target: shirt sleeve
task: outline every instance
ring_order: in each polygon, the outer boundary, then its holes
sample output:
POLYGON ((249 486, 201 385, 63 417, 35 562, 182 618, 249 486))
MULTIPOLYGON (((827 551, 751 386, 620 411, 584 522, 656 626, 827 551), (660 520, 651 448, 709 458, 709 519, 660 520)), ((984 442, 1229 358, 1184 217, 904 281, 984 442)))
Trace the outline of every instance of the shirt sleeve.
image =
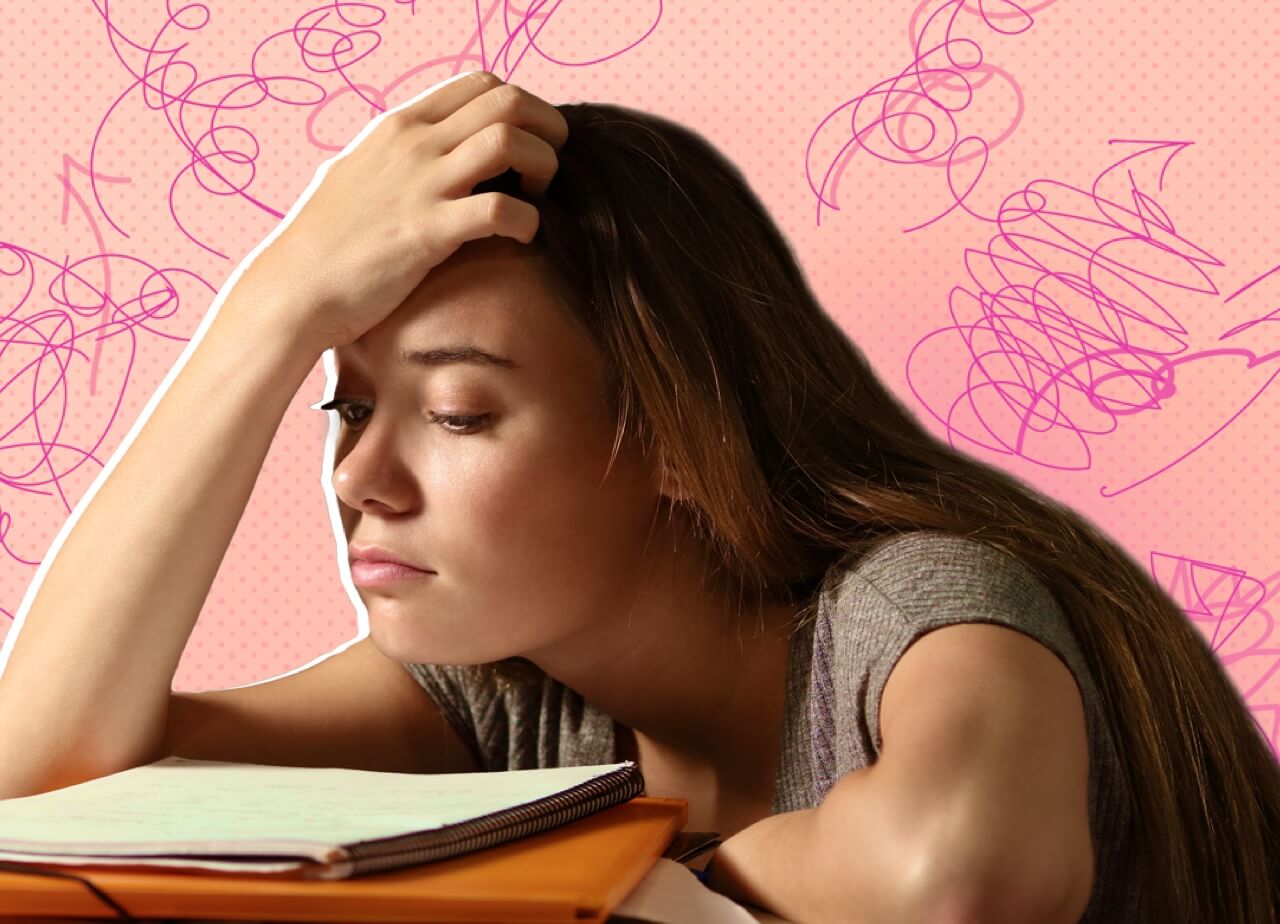
POLYGON ((614 763, 616 752, 612 718, 584 700, 579 694, 539 670, 522 679, 501 680, 480 665, 454 665, 402 662, 408 671, 438 704, 443 714, 475 754, 478 765, 486 771, 505 771, 614 763))
POLYGON ((582 764, 582 756, 601 751, 598 717, 594 711, 585 714, 582 699, 539 670, 524 679, 501 679, 482 665, 454 665, 401 662, 436 701, 444 714, 475 754, 480 767, 487 771, 510 771, 582 764), (588 728, 579 729, 581 722, 587 722, 588 728))
POLYGON ((1045 584, 1027 566, 1009 554, 977 540, 944 532, 918 531, 895 538, 872 550, 850 573, 845 590, 852 600, 848 624, 855 625, 866 641, 864 718, 875 755, 880 755, 883 743, 879 713, 883 689, 893 668, 911 644, 933 629, 961 623, 995 623, 1017 630, 1049 648, 1072 672, 1093 723, 1098 700, 1085 661, 1061 606, 1045 584))

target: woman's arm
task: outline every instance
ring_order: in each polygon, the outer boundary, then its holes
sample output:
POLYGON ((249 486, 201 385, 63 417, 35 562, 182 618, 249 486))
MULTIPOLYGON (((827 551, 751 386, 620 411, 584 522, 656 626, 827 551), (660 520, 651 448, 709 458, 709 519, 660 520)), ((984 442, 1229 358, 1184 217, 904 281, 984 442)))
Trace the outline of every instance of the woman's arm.
POLYGON ((287 324, 282 306, 244 291, 232 291, 126 452, 86 506, 52 562, 25 617, 0 683, 0 798, 30 795, 126 769, 151 760, 163 738, 173 675, 287 406, 324 349, 287 324))
POLYGON ((1078 921, 1087 909, 1094 876, 1087 799, 1088 745, 1083 701, 1069 668, 1044 644, 1007 626, 975 622, 935 628, 915 641, 898 660, 885 683, 880 709, 883 746, 878 762, 840 777, 816 808, 766 817, 729 838, 717 849, 706 884, 734 899, 760 905, 799 924, 822 921, 1057 924, 1078 921))
POLYGON ((837 813, 833 799, 814 808, 769 815, 738 832, 719 845, 708 866, 705 885, 738 902, 758 906, 797 924, 836 921, 865 924, 905 921, 933 924, 941 918, 922 914, 911 884, 912 870, 920 865, 912 848, 898 837, 899 831, 871 767, 845 776, 838 785, 842 803, 837 813), (856 828, 848 825, 851 804, 859 806, 856 828))

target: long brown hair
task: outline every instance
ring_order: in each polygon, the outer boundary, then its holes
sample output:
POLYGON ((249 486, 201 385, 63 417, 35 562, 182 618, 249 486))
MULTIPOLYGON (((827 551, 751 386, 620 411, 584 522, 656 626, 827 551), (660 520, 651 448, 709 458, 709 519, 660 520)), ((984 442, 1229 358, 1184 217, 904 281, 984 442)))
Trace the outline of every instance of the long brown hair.
MULTIPOLYGON (((1280 924, 1280 764, 1219 661, 1173 600, 1143 568, 1081 516, 998 469, 966 456, 927 432, 880 382, 857 347, 815 300, 788 245, 737 169, 694 131, 659 117, 612 104, 560 104, 570 129, 551 188, 537 200, 541 222, 533 245, 566 294, 565 302, 604 354, 618 423, 618 444, 630 433, 661 454, 680 487, 683 504, 714 555, 716 586, 731 589, 745 611, 769 601, 810 601, 827 571, 901 532, 932 528, 978 539, 1025 562, 1057 596, 1103 698, 1107 722, 1135 801, 1145 898, 1154 920, 1280 924)), ((525 198, 511 171, 477 186, 525 198)), ((490 666, 505 677, 527 676, 528 663, 516 657, 490 666)))

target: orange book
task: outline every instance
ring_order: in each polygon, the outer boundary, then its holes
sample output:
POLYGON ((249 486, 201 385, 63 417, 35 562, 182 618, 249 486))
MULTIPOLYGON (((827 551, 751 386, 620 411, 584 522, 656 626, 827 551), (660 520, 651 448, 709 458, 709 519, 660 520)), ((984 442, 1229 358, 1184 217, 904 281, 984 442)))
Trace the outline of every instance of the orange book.
POLYGON ((646 875, 687 822, 687 801, 639 796, 644 784, 635 763, 499 773, 405 774, 325 768, 273 767, 171 759, 36 796, 0 801, 0 914, 116 919, 170 918, 336 922, 602 922, 646 875), (289 812, 318 804, 331 816, 319 819, 289 812), (39 830, 40 853, 16 836, 39 830), (342 792, 347 804, 332 802, 332 791, 342 792))

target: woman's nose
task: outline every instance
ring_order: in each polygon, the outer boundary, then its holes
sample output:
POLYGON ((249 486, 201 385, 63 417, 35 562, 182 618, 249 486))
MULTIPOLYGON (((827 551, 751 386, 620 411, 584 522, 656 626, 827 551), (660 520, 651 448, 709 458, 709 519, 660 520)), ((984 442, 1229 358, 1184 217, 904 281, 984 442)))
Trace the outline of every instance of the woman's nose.
POLYGON ((353 441, 353 445, 343 451, 333 470, 332 483, 335 494, 344 504, 356 509, 367 509, 373 504, 398 510, 411 502, 413 490, 411 474, 404 467, 390 428, 384 427, 380 433, 375 433, 366 425, 365 431, 347 438, 353 441))

